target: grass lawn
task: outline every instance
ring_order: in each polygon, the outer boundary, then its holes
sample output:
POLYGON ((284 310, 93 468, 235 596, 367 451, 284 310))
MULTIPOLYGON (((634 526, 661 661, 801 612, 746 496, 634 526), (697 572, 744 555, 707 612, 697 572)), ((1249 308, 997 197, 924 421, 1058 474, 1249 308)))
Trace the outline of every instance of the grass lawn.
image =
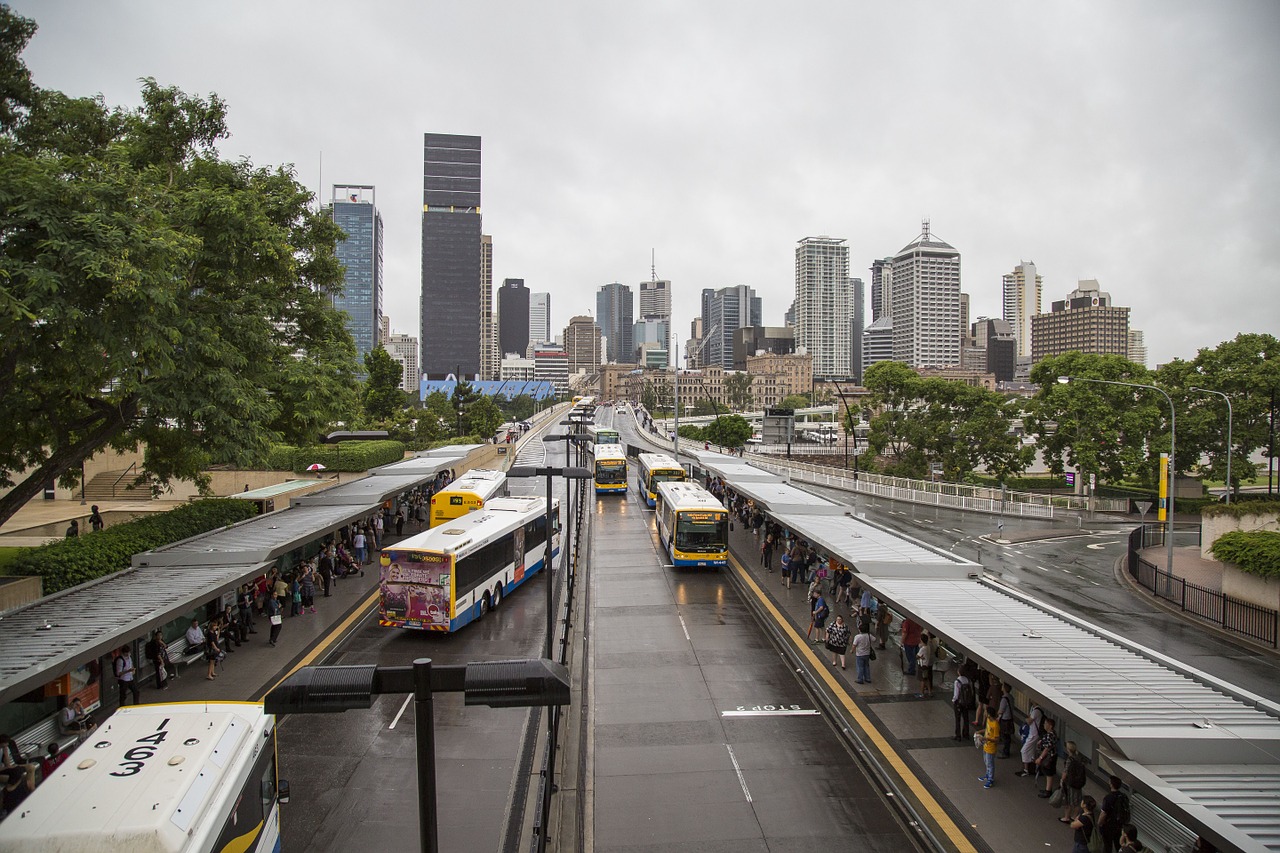
POLYGON ((9 575, 9 565, 21 551, 26 550, 25 548, 13 547, 0 547, 0 575, 9 575))

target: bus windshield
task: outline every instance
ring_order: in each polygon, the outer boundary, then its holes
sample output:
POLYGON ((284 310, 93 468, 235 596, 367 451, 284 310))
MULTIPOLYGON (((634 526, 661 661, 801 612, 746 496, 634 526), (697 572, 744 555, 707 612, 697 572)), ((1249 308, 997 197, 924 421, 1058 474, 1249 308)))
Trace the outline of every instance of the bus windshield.
POLYGON ((650 481, 651 487, 661 482, 679 482, 685 480, 683 470, 656 470, 651 472, 650 477, 650 481))
POLYGON ((713 512, 687 511, 678 513, 676 523, 675 546, 680 551, 691 553, 708 553, 725 551, 727 539, 727 514, 713 512))
POLYGON ((597 462, 595 468, 595 481, 599 483, 607 483, 612 484, 626 482, 626 471, 625 462, 618 460, 597 462))

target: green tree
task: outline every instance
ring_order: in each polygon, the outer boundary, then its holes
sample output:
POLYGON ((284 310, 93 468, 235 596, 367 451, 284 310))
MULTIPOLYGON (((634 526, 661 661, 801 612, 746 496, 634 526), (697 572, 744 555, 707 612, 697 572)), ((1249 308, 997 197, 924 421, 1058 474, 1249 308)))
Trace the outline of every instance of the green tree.
POLYGON ((720 414, 719 410, 711 400, 705 397, 696 400, 690 408, 690 413, 694 416, 714 416, 720 414))
POLYGON ((753 433, 752 425, 740 415, 732 414, 723 416, 707 425, 704 431, 705 439, 723 447, 738 448, 743 446, 753 433))
POLYGON ((870 392, 866 400, 864 413, 868 419, 867 447, 876 454, 892 458, 895 470, 905 476, 923 476, 927 469, 927 458, 923 449, 928 442, 928 429, 922 421, 912 416, 912 409, 918 405, 922 394, 922 379, 904 363, 886 361, 874 364, 865 372, 864 385, 870 392))
POLYGON ((464 430, 466 434, 480 436, 486 438, 493 437, 504 420, 502 411, 490 396, 481 396, 468 407, 464 414, 464 430))
POLYGON ((463 424, 467 409, 476 403, 482 396, 467 380, 459 378, 449 399, 453 414, 454 435, 460 437, 463 433, 463 424))
POLYGON ((5 400, 5 418, 0 424, 0 484, 14 486, 0 501, 0 522, 9 517, 54 478, 73 485, 81 461, 106 446, 122 450, 146 447, 140 481, 159 489, 175 478, 208 484, 203 471, 210 463, 254 464, 277 442, 305 442, 354 411, 354 347, 331 300, 343 281, 334 248, 341 231, 311 206, 312 196, 285 170, 220 160, 214 145, 227 134, 224 103, 215 96, 202 99, 144 80, 141 109, 109 111, 102 102, 21 86, 22 68, 13 66, 33 28, 0 6, 0 287, 0 398, 5 400))
POLYGON ((801 409, 810 407, 810 401, 808 395, 801 394, 787 395, 777 404, 777 408, 801 409))
POLYGON ((1163 424, 1167 423, 1167 406, 1158 394, 1131 388, 1087 382, 1058 383, 1058 378, 1063 376, 1153 385, 1153 378, 1145 368, 1119 356, 1071 352, 1042 360, 1032 368, 1031 379, 1040 389, 1027 404, 1023 420, 1028 432, 1037 436, 1037 444, 1052 473, 1058 477, 1068 468, 1076 468, 1110 482, 1120 482, 1129 473, 1141 475, 1148 482, 1155 481, 1147 461, 1148 447, 1154 455, 1169 444, 1158 440, 1163 424))
POLYGON ((1156 373, 1157 383, 1168 390, 1178 407, 1177 424, 1177 456, 1180 470, 1205 456, 1209 460, 1202 472, 1216 480, 1226 480, 1227 458, 1226 404, 1220 396, 1190 390, 1199 387, 1226 394, 1231 402, 1231 462, 1232 488, 1237 490, 1241 482, 1255 480, 1260 467, 1250 459, 1253 454, 1268 447, 1272 394, 1280 395, 1280 344, 1274 336, 1266 334, 1241 334, 1213 348, 1202 348, 1191 362, 1176 359, 1162 366, 1156 373))
POLYGON ((377 346, 365 355, 364 362, 367 378, 365 383, 362 403, 365 412, 369 417, 379 420, 386 419, 405 408, 405 396, 400 387, 403 375, 402 366, 381 346, 377 346))
POLYGON ((528 420, 535 412, 536 404, 533 398, 527 394, 521 394, 509 399, 504 399, 497 402, 508 419, 515 421, 521 421, 528 420))
POLYGON ((736 411, 747 411, 753 406, 752 377, 747 371, 729 373, 724 380, 724 388, 730 408, 736 411))

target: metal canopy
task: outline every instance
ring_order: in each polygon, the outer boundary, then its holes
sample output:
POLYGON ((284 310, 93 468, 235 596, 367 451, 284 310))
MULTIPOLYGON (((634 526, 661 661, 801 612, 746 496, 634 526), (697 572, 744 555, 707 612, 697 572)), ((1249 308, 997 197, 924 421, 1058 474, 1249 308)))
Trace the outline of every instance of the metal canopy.
POLYGON ((737 483, 753 481, 768 482, 785 482, 779 476, 753 466, 739 458, 732 457, 717 453, 704 451, 683 452, 695 459, 700 467, 723 479, 737 483))
POLYGON ((744 482, 740 480, 733 480, 731 475, 725 478, 737 493, 750 499, 763 510, 775 515, 797 512, 808 516, 831 515, 843 517, 848 511, 847 507, 837 505, 818 496, 790 485, 775 476, 771 481, 755 480, 744 482))
POLYGON ((1213 842, 1218 848, 1245 851, 1280 851, 1280 765, 1144 765, 1134 761, 1111 758, 1109 762, 1119 776, 1141 788, 1145 796, 1168 813, 1184 815, 1195 830, 1213 842))
POLYGON ((801 537, 820 546, 859 572, 883 575, 890 574, 936 578, 945 574, 963 579, 971 573, 982 571, 978 565, 852 516, 816 515, 784 512, 776 516, 778 521, 801 537))
POLYGON ((211 599, 266 571, 268 563, 241 563, 232 565, 206 566, 179 569, 168 567, 130 569, 48 597, 0 617, 0 702, 7 702, 78 667, 85 662, 133 640, 185 613, 198 603, 211 599))
MULTIPOLYGON (((132 557, 134 566, 214 566, 269 562, 374 511, 379 504, 367 500, 362 504, 346 504, 315 506, 294 506, 286 511, 262 515, 221 530, 204 534, 132 557)), ((312 500, 309 496, 297 500, 303 503, 312 500)))
POLYGON ((283 482, 261 488, 229 495, 230 498, 256 500, 272 498, 305 488, 313 488, 324 483, 320 480, 308 479, 300 480, 287 480, 283 482))
POLYGON ((380 506, 383 502, 406 492, 426 482, 435 475, 417 474, 394 474, 367 477, 315 493, 296 498, 290 504, 295 507, 324 506, 380 506))
POLYGON ((901 611, 945 637, 950 645, 1018 683, 1123 757, 1145 763, 1280 763, 1280 707, 1074 617, 986 581, 863 576, 862 582, 901 611))
POLYGON ((450 468, 462 457, 450 456, 419 456, 372 469, 368 473, 372 476, 409 476, 413 475, 429 478, 433 477, 441 471, 450 468))

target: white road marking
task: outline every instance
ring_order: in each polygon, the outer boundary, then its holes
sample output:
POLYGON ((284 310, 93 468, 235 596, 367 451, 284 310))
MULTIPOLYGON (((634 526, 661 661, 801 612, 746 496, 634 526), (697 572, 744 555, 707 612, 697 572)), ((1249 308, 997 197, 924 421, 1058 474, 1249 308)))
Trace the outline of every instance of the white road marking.
POLYGON ((1035 565, 1035 568, 1039 569, 1039 570, 1047 572, 1051 570, 1041 565, 1035 565))
POLYGON ((745 797, 747 802, 752 802, 752 798, 748 788, 743 774, 733 752, 732 747, 726 744, 727 749, 745 797))
POLYGON ((687 629, 687 626, 682 616, 678 617, 686 638, 686 640, 691 642, 691 638, 687 629))
POLYGON ((414 698, 413 694, 409 694, 405 699, 400 709, 389 726, 389 730, 393 730, 396 726, 405 712, 410 702, 414 698))
POLYGON ((771 716, 801 716, 820 715, 820 711, 813 709, 777 709, 775 710, 745 710, 723 711, 721 717, 771 716))

